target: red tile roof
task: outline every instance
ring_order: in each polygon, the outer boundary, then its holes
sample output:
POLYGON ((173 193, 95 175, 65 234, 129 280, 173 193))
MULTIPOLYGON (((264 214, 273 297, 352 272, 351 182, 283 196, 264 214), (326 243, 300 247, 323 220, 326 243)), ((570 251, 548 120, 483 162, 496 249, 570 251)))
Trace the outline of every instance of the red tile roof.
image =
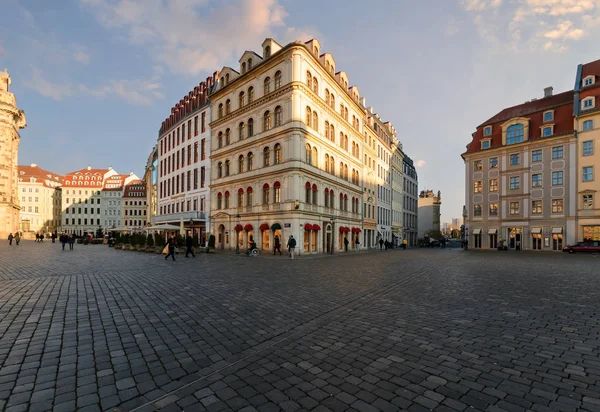
POLYGON ((124 197, 135 197, 139 198, 142 197, 146 197, 146 189, 145 182, 141 180, 134 180, 126 185, 124 192, 124 197), (141 194, 135 196, 133 194, 141 194))
POLYGON ((64 187, 88 187, 101 188, 104 180, 104 176, 110 169, 90 169, 87 168, 68 173, 65 177, 64 187), (86 186, 85 182, 89 182, 86 186))
POLYGON ((583 65, 582 74, 582 79, 590 75, 600 76, 600 59, 595 61, 587 63, 583 65))
POLYGON ((18 167, 19 175, 19 179, 28 180, 34 178, 45 186, 48 187, 55 187, 48 184, 47 181, 52 181, 62 185, 64 178, 65 177, 40 168, 34 164, 29 166, 19 165, 18 167))

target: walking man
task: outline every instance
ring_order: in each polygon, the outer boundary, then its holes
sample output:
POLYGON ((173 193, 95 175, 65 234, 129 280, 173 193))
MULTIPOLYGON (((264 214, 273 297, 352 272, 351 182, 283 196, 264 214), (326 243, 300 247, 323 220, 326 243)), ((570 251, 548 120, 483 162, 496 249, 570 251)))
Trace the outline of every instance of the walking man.
POLYGON ((360 244, 359 240, 358 235, 355 240, 355 248, 358 253, 360 246, 360 244))
POLYGON ((171 256, 173 261, 175 261, 175 237, 173 236, 171 236, 168 241, 168 253, 165 257, 165 260, 167 260, 169 256, 171 256))
POLYGON ((346 238, 345 236, 344 241, 345 252, 348 252, 348 247, 349 241, 347 237, 346 238))
POLYGON ((294 252, 296 244, 296 240, 294 239, 293 235, 290 235, 290 236, 287 243, 288 250, 290 254, 290 258, 293 259, 294 259, 294 252))
POLYGON ((191 257, 195 257, 195 255, 193 249, 193 238, 189 235, 187 235, 186 238, 186 253, 185 257, 188 258, 190 253, 193 256, 191 257))
POLYGON ((62 250, 64 251, 66 243, 67 243, 67 235, 65 233, 61 233, 59 239, 60 242, 62 246, 62 250))
POLYGON ((69 237, 69 246, 70 250, 73 250, 74 248, 75 239, 75 235, 74 234, 70 234, 69 237))
POLYGON ((279 252, 279 255, 282 255, 281 248, 281 243, 279 237, 276 235, 275 234, 274 241, 274 250, 273 255, 276 255, 277 252, 279 252))
POLYGON ((8 237, 9 245, 10 246, 12 246, 13 236, 13 235, 11 232, 8 237))
POLYGON ((18 246, 20 242, 21 238, 20 234, 21 233, 17 232, 14 238, 16 242, 17 247, 18 246))
POLYGON ((381 251, 383 248, 383 244, 384 242, 382 238, 380 238, 378 244, 379 242, 380 248, 381 251))

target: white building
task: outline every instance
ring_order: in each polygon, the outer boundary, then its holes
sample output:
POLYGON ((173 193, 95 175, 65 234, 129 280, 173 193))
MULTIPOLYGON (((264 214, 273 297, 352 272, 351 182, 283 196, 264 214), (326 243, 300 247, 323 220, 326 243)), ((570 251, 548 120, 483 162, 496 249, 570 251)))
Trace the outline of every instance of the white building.
POLYGON ((34 233, 45 234, 57 231, 61 223, 61 185, 63 181, 63 176, 41 169, 35 163, 28 166, 19 166, 18 191, 21 198, 20 223, 20 231, 24 233, 29 232, 34 233))
POLYGON ((132 180, 124 185, 122 204, 123 210, 121 214, 122 218, 122 227, 134 232, 141 232, 147 226, 147 210, 146 187, 145 182, 139 179, 132 180))

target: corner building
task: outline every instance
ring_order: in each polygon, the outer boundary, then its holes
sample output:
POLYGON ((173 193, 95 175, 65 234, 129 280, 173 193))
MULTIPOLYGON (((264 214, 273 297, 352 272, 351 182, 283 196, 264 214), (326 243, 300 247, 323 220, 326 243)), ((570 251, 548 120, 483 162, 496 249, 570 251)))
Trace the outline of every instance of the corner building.
POLYGON ((476 249, 484 248, 495 249, 499 240, 505 240, 510 250, 538 250, 561 251, 566 244, 571 244, 576 240, 577 190, 577 144, 573 121, 573 109, 574 93, 570 91, 554 95, 550 86, 544 90, 544 97, 505 109, 478 126, 466 151, 462 156, 465 162, 466 182, 466 203, 467 215, 465 226, 469 246, 476 249))
POLYGON ((332 248, 337 251, 344 249, 344 237, 351 238, 362 232, 362 155, 364 140, 362 132, 364 115, 357 86, 350 87, 346 72, 336 70, 333 55, 320 53, 320 44, 315 38, 305 43, 295 42, 283 47, 270 38, 263 42, 261 55, 247 50, 239 61, 239 71, 225 66, 220 73, 218 85, 210 97, 212 110, 211 133, 212 148, 211 159, 212 174, 211 179, 211 230, 216 236, 217 248, 247 248, 252 238, 262 250, 271 251, 277 235, 284 248, 291 234, 297 239, 297 253, 330 253, 332 248))
POLYGON ((61 207, 62 191, 61 187, 64 177, 40 168, 34 163, 29 166, 19 166, 19 192, 21 196, 20 227, 20 231, 24 233, 30 232, 31 233, 45 234, 57 231, 61 224, 61 207))

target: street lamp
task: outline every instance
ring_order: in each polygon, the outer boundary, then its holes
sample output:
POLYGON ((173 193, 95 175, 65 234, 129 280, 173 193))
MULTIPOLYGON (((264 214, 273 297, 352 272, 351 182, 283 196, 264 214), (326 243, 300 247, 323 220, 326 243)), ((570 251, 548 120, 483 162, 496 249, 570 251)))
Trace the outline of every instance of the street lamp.
POLYGON ((334 253, 334 233, 335 235, 334 224, 335 218, 333 215, 330 219, 331 227, 331 234, 332 232, 331 239, 331 247, 330 254, 333 255, 334 253))
MULTIPOLYGON (((236 255, 238 255, 240 254, 239 241, 239 234, 236 230, 236 255)), ((241 219, 241 217, 238 212, 238 214, 236 216, 236 224, 239 224, 241 219)))

